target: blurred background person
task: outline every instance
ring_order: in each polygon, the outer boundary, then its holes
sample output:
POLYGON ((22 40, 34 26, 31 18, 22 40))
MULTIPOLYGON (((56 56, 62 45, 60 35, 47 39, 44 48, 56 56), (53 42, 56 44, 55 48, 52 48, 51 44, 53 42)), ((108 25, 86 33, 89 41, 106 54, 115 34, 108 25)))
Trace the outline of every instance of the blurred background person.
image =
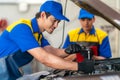
POLYGON ((69 59, 74 59, 77 55, 77 61, 80 62, 81 62, 85 59, 83 58, 88 58, 88 50, 90 50, 90 55, 91 59, 100 60, 104 59, 109 58, 112 56, 111 51, 108 35, 108 34, 100 29, 96 28, 95 27, 93 24, 95 22, 95 18, 94 14, 92 14, 88 12, 84 9, 80 9, 79 15, 78 18, 81 25, 81 29, 80 27, 73 30, 69 31, 67 36, 66 39, 65 44, 64 42, 63 48, 65 48, 69 46, 71 44, 72 44, 76 43, 80 45, 82 49, 79 53, 75 55, 75 54, 71 56, 69 56, 69 59))

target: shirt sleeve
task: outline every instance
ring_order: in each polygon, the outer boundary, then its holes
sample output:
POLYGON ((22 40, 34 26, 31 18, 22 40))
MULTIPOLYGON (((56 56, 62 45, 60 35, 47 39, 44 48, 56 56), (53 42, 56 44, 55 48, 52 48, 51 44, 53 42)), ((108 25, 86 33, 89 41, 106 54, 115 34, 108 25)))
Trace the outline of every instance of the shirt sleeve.
POLYGON ((71 44, 70 40, 69 35, 67 35, 66 39, 62 48, 66 48, 67 47, 71 44))
POLYGON ((16 43, 21 50, 23 52, 36 47, 39 47, 39 43, 38 43, 33 35, 31 30, 29 26, 25 24, 20 24, 16 26, 15 27, 10 33, 11 40, 15 42, 15 45, 16 43))
POLYGON ((41 42, 41 47, 43 47, 49 45, 50 45, 48 41, 45 39, 43 35, 41 36, 43 36, 41 42))
POLYGON ((99 50, 100 54, 98 55, 103 56, 107 58, 110 58, 112 56, 111 51, 109 40, 108 35, 107 37, 103 39, 102 43, 99 48, 99 50))

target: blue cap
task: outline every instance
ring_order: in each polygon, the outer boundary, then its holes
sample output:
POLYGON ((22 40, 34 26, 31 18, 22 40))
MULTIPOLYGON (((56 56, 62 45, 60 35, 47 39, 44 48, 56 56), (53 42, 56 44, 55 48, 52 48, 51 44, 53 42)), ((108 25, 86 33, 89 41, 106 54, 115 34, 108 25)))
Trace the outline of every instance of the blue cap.
POLYGON ((91 19, 95 16, 84 9, 82 8, 79 13, 78 19, 87 18, 91 19))
POLYGON ((62 5, 60 3, 53 1, 46 1, 46 2, 42 4, 40 8, 40 12, 44 11, 47 12, 48 12, 52 15, 57 19, 60 20, 64 20, 69 21, 69 19, 64 16, 62 11, 63 9, 62 10, 62 5))

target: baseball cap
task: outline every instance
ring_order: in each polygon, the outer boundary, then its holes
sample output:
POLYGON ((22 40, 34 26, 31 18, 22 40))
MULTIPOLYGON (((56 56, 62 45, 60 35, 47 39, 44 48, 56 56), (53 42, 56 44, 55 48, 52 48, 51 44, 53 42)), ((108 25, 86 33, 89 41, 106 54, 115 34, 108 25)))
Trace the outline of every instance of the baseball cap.
POLYGON ((42 4, 40 8, 40 12, 44 11, 47 12, 48 12, 52 15, 57 19, 60 20, 64 20, 69 21, 69 19, 64 16, 63 13, 62 5, 58 2, 52 1, 46 1, 46 2, 42 4))
POLYGON ((78 19, 87 18, 91 19, 95 16, 84 9, 83 8, 81 9, 80 10, 79 14, 78 19))

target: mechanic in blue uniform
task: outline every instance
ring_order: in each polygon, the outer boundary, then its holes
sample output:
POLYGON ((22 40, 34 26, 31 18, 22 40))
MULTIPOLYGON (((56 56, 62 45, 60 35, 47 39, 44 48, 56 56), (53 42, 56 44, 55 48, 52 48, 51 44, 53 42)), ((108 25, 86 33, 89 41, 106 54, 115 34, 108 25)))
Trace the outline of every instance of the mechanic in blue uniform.
POLYGON ((60 3, 53 1, 47 1, 43 4, 42 4, 39 11, 36 15, 32 20, 21 19, 15 22, 9 26, 7 28, 3 33, 0 38, 0 79, 5 80, 15 80, 19 77, 22 76, 21 72, 19 71, 19 67, 21 67, 30 62, 33 58, 33 57, 43 64, 50 67, 57 69, 62 69, 78 71, 82 71, 88 73, 94 70, 93 65, 93 63, 87 62, 81 63, 68 61, 63 59, 65 57, 71 54, 67 53, 65 53, 64 49, 57 49, 50 46, 48 42, 44 37, 42 34, 42 32, 46 31, 50 34, 56 29, 60 21, 60 20, 64 20, 69 21, 62 13, 62 6, 60 3), (8 72, 7 69, 4 70, 5 66, 6 67, 8 68, 8 72), (87 66, 86 68, 83 66, 87 66), (3 64, 4 62, 4 66, 3 64), (64 65, 65 64, 67 65, 64 65))
MULTIPOLYGON (((87 47, 89 47, 92 51, 93 54, 92 59, 99 60, 107 58, 109 58, 113 55, 111 55, 111 50, 109 40, 107 33, 97 28, 94 28, 96 27, 92 24, 95 22, 95 16, 84 9, 83 8, 81 9, 80 10, 78 18, 81 25, 81 29, 80 27, 75 29, 68 32, 65 43, 64 42, 63 48, 65 48, 69 46, 71 44, 77 43, 82 46, 87 47)), ((79 53, 75 55, 74 53, 73 56, 70 58, 73 58, 77 56, 77 60, 78 62, 82 62, 84 60, 84 56, 82 55, 82 51, 81 54, 79 53)))

